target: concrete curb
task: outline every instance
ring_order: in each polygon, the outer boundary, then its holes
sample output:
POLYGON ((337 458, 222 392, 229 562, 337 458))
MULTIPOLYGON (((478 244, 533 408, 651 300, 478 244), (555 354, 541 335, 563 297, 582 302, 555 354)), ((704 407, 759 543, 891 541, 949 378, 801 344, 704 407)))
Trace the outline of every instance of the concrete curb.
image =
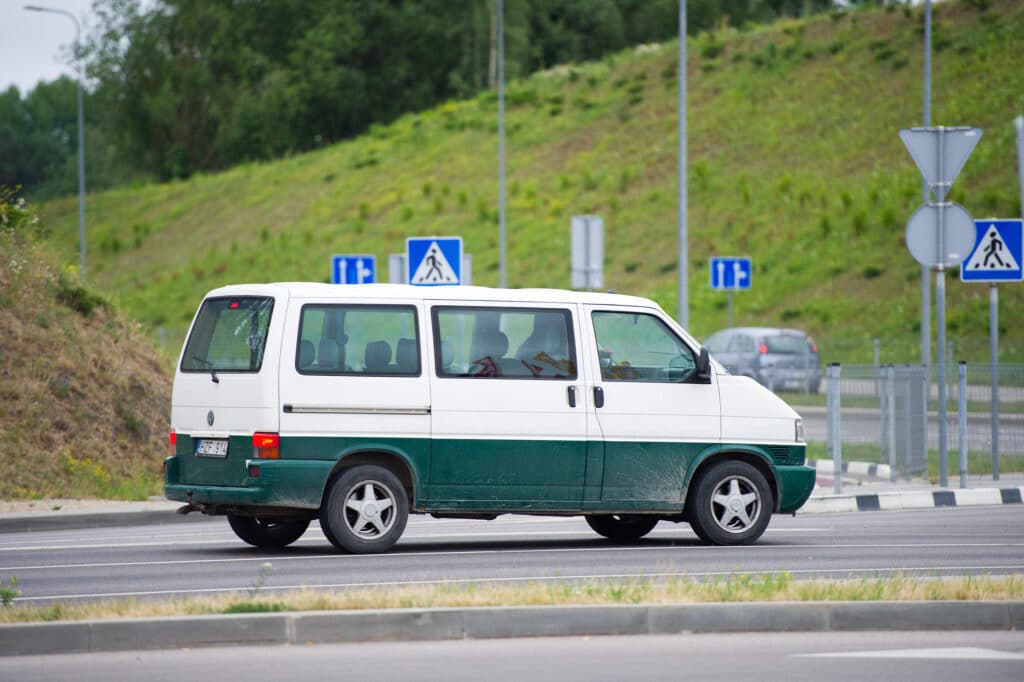
POLYGON ((155 524, 194 523, 213 519, 213 517, 195 513, 186 515, 177 514, 174 510, 151 510, 143 511, 75 512, 60 513, 32 512, 5 515, 0 515, 0 533, 98 528, 117 526, 131 526, 155 524))
POLYGON ((952 489, 934 490, 914 490, 820 497, 813 497, 796 513, 805 514, 869 511, 883 511, 945 507, 984 506, 1007 504, 1021 504, 1024 497, 1024 487, 1008 487, 1003 488, 952 489))
POLYGON ((1024 601, 988 601, 968 602, 940 601, 936 602, 897 602, 719 603, 669 605, 504 607, 484 607, 457 609, 413 609, 232 615, 0 625, 0 656, 162 649, 232 645, 294 645, 381 641, 442 640, 556 636, 623 635, 779 631, 797 632, 869 630, 1024 630, 1024 601))
MULTIPOLYGON (((878 464, 862 462, 841 462, 841 473, 871 478, 877 478, 886 481, 890 480, 891 474, 891 466, 886 464, 878 464)), ((835 474, 835 468, 833 460, 820 459, 808 461, 808 465, 815 469, 818 473, 829 474, 835 474)))

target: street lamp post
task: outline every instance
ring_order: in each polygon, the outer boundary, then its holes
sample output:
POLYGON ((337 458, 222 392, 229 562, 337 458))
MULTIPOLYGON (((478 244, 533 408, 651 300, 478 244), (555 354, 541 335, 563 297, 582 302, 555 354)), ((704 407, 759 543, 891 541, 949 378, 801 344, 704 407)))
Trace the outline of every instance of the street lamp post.
POLYGON ((33 5, 27 5, 23 8, 29 11, 58 14, 68 17, 74 24, 76 30, 75 53, 77 68, 77 116, 78 138, 78 183, 79 207, 80 277, 84 284, 86 277, 85 207, 84 132, 83 93, 83 76, 80 56, 79 52, 81 31, 80 23, 73 14, 65 10, 33 5))

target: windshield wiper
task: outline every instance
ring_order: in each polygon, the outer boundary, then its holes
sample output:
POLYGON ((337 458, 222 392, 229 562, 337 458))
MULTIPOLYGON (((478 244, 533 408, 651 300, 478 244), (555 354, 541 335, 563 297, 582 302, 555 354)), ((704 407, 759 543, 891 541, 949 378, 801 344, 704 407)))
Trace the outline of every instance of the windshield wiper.
POLYGON ((216 373, 216 371, 213 363, 197 355, 193 354, 191 357, 195 360, 208 366, 211 375, 211 379, 213 383, 219 383, 219 379, 216 373))

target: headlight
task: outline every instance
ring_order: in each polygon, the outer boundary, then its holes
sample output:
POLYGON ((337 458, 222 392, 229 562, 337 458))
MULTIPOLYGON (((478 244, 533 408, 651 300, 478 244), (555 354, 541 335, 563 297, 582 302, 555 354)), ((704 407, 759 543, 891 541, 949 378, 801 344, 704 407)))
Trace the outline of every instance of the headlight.
POLYGON ((795 429, 795 441, 799 443, 805 443, 805 437, 804 422, 801 418, 797 418, 794 423, 795 429))

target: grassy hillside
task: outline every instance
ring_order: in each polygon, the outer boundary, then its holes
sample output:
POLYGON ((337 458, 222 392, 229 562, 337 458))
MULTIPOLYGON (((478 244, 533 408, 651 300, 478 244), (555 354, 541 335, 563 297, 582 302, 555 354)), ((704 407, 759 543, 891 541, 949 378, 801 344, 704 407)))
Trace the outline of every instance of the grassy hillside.
MULTIPOLYGON (((918 358, 920 270, 903 245, 906 221, 921 202, 921 179, 896 132, 922 123, 922 14, 920 9, 888 8, 787 22, 747 32, 724 30, 691 41, 688 48, 689 135, 690 327, 701 338, 726 324, 726 298, 709 290, 707 262, 714 255, 749 255, 755 260, 754 289, 735 298, 736 322, 804 327, 820 340, 825 360, 870 361, 872 337, 881 337, 883 362, 918 358)), ((173 353, 203 292, 226 282, 328 279, 332 253, 375 253, 384 277, 388 253, 403 251, 406 236, 461 235, 474 258, 474 283, 496 286, 498 277, 496 97, 489 93, 400 119, 357 140, 272 164, 254 164, 166 185, 129 188, 89 196, 89 280, 149 328, 167 327, 173 353)), ((606 286, 613 290, 650 296, 675 313, 677 202, 676 45, 645 46, 598 62, 555 69, 508 86, 509 286, 569 286, 569 219, 573 214, 600 213, 606 223, 606 286)), ((976 217, 1020 215, 1012 118, 1024 111, 1024 8, 1018 0, 943 2, 934 10, 933 124, 981 126, 985 135, 954 186, 952 197, 976 217)), ((959 345, 958 358, 987 358, 988 287, 960 284, 954 272, 947 279, 949 338, 959 345)), ((1024 294, 1020 285, 1005 285, 1000 291, 1003 360, 1024 360, 1024 294)), ((42 207, 68 262, 77 262, 77 206, 73 196, 42 207)))
POLYGON ((138 325, 115 313, 104 299, 79 286, 75 277, 49 267, 50 258, 36 238, 30 210, 10 201, 10 196, 0 190, 0 327, 3 331, 0 362, 0 499, 72 497, 138 499, 161 492, 161 464, 166 453, 171 382, 164 362, 151 340, 138 330, 138 325))

